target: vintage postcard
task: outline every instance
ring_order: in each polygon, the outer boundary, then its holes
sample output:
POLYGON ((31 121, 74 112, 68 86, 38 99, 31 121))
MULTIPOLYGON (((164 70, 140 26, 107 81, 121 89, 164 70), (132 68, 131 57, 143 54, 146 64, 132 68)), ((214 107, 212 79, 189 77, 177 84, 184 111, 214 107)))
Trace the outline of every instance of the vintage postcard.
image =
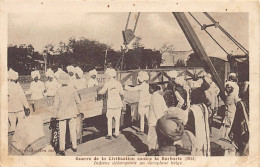
POLYGON ((259 25, 260 3, 256 1, 182 1, 84 1, 2 1, 0 4, 1 70, 0 86, 1 102, 0 146, 1 150, 0 166, 119 166, 249 166, 260 167, 259 87, 259 25))

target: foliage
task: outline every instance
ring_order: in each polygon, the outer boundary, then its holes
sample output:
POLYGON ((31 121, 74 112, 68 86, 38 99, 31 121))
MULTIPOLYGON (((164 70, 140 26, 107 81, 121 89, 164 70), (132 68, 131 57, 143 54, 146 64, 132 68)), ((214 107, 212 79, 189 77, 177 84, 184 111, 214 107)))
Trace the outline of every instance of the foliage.
MULTIPOLYGON (((28 75, 31 71, 35 69, 40 70, 44 70, 45 60, 47 63, 47 68, 51 68, 55 71, 59 68, 65 70, 68 65, 78 66, 82 68, 83 71, 89 71, 95 68, 99 71, 104 70, 105 56, 106 54, 106 63, 111 64, 114 69, 122 53, 121 51, 116 51, 108 45, 95 40, 91 40, 83 37, 79 39, 71 38, 66 42, 60 42, 58 46, 55 46, 51 44, 46 45, 43 49, 43 53, 36 52, 32 45, 27 45, 23 44, 18 46, 16 45, 8 45, 8 67, 18 71, 20 75, 28 75)), ((156 50, 149 49, 145 49, 141 43, 140 44, 141 38, 137 37, 133 44, 133 49, 129 49, 125 55, 124 62, 124 69, 153 68, 158 68, 161 62, 161 56, 160 51, 156 50)))
POLYGON ((185 61, 181 59, 177 60, 177 61, 175 65, 175 67, 185 67, 185 61))
POLYGON ((161 53, 168 52, 170 53, 174 51, 175 49, 174 45, 168 44, 167 45, 166 43, 162 45, 160 49, 159 49, 161 53))
POLYGON ((19 71, 19 74, 22 75, 26 75, 30 74, 31 71, 36 69, 38 70, 42 70, 43 67, 42 66, 39 62, 43 61, 43 57, 42 56, 39 52, 35 52, 33 46, 29 44, 30 45, 28 45, 23 44, 18 46, 16 45, 9 45, 8 48, 8 67, 14 69, 15 71, 19 71))

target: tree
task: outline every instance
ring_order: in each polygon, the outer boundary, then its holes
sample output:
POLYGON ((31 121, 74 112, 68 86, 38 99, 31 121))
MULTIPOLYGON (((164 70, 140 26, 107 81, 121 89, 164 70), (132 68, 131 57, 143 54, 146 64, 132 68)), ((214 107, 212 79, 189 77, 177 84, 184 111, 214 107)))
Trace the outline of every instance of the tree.
POLYGON ((140 47, 143 47, 143 43, 142 45, 141 42, 142 38, 137 36, 132 44, 133 49, 136 49, 140 47))
POLYGON ((175 67, 185 67, 185 61, 181 59, 177 60, 177 61, 175 65, 175 67))
POLYGON ((168 44, 166 43, 162 45, 160 49, 159 49, 161 53, 168 52, 170 53, 174 51, 175 49, 174 45, 168 44))
POLYGON ((31 71, 35 69, 41 69, 41 65, 39 62, 39 57, 41 57, 39 53, 34 51, 34 49, 32 45, 31 44, 27 45, 26 44, 22 44, 18 46, 16 45, 9 45, 8 48, 8 68, 12 68, 13 69, 19 73, 19 75, 26 75, 30 74, 31 71))

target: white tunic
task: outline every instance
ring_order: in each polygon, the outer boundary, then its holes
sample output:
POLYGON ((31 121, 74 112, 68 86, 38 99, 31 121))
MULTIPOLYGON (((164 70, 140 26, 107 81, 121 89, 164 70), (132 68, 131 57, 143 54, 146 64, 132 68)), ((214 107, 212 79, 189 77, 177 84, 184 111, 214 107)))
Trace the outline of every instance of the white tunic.
POLYGON ((214 83, 216 82, 213 82, 210 84, 210 88, 209 89, 205 91, 206 96, 210 101, 211 105, 210 108, 212 109, 216 109, 218 106, 218 99, 217 97, 220 91, 220 90, 216 84, 214 83))
POLYGON ((139 93, 139 108, 140 106, 142 107, 149 106, 150 104, 150 100, 151 96, 149 92, 149 85, 145 82, 141 83, 141 84, 134 87, 125 86, 125 89, 129 91, 138 91, 139 93))
POLYGON ((121 96, 119 95, 124 95, 124 91, 120 82, 119 82, 113 78, 114 79, 111 79, 107 82, 105 83, 103 87, 99 92, 99 94, 105 94, 107 90, 108 91, 107 108, 119 108, 123 107, 123 102, 122 104, 121 96))
POLYGON ((43 94, 46 96, 54 96, 57 90, 57 89, 61 87, 61 83, 60 85, 56 80, 52 80, 54 81, 49 82, 51 81, 47 81, 45 84, 45 85, 47 92, 43 94))
POLYGON ((98 85, 98 81, 96 79, 90 78, 88 81, 88 88, 91 87, 97 86, 98 85))
POLYGON ((71 78, 70 76, 70 81, 68 85, 69 86, 76 88, 76 81, 77 83, 76 78, 73 77, 73 75, 71 78))
POLYGON ((8 83, 8 112, 14 112, 23 111, 25 106, 25 108, 29 108, 29 106, 27 100, 23 91, 19 83, 9 82, 8 83))
POLYGON ((39 81, 35 82, 36 81, 33 81, 30 86, 29 90, 25 92, 27 93, 25 94, 31 94, 31 98, 32 100, 36 100, 40 99, 44 97, 43 95, 44 89, 45 91, 45 86, 43 82, 39 81))
POLYGON ((86 80, 87 79, 81 78, 80 79, 76 79, 74 83, 74 87, 78 90, 83 89, 87 87, 86 80))
POLYGON ((162 95, 160 95, 158 91, 157 91, 152 94, 151 99, 150 107, 148 119, 149 126, 155 126, 157 122, 157 120, 161 118, 166 112, 168 109, 166 105, 166 103, 162 95))

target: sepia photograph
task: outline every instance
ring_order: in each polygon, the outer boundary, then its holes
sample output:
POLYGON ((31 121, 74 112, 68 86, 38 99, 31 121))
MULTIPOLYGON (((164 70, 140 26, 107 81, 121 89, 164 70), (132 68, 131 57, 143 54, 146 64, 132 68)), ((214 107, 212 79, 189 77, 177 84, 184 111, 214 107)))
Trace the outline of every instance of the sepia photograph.
POLYGON ((193 13, 189 12, 157 13, 126 12, 124 13, 39 13, 32 15, 28 13, 9 13, 8 18, 8 141, 10 155, 34 155, 38 154, 58 156, 75 155, 92 156, 111 155, 118 156, 122 155, 129 156, 191 155, 206 156, 244 156, 249 154, 249 131, 248 127, 249 119, 249 86, 248 13, 193 13), (63 20, 56 24, 55 20, 63 20))
MULTIPOLYGON (((8 157, 23 158, 43 157, 48 159, 67 157, 75 161, 88 162, 94 166, 114 166, 139 165, 150 166, 165 165, 182 166, 186 161, 191 164, 202 158, 242 157, 244 161, 254 154, 251 150, 260 144, 252 143, 251 136, 255 133, 252 129, 252 114, 258 111, 256 104, 252 104, 252 89, 256 84, 254 76, 260 75, 251 75, 253 66, 257 63, 250 57, 252 53, 250 39, 252 35, 250 12, 225 10, 220 12, 205 9, 197 11, 192 10, 150 11, 134 10, 110 12, 74 10, 45 12, 41 9, 37 12, 11 10, 6 15, 6 59, 5 78, 1 78, 1 91, 6 90, 6 108, 0 107, 7 117, 0 117, 5 130, 0 132, 6 139, 6 152, 8 157), (2 81, 7 82, 5 87, 2 81)), ((12 166, 12 162, 3 164, 3 166, 12 166)), ((49 166, 49 162, 44 162, 45 166, 49 166)), ((107 4, 106 9, 113 7, 107 4)), ((5 145, 1 141, 1 148, 5 145)))

